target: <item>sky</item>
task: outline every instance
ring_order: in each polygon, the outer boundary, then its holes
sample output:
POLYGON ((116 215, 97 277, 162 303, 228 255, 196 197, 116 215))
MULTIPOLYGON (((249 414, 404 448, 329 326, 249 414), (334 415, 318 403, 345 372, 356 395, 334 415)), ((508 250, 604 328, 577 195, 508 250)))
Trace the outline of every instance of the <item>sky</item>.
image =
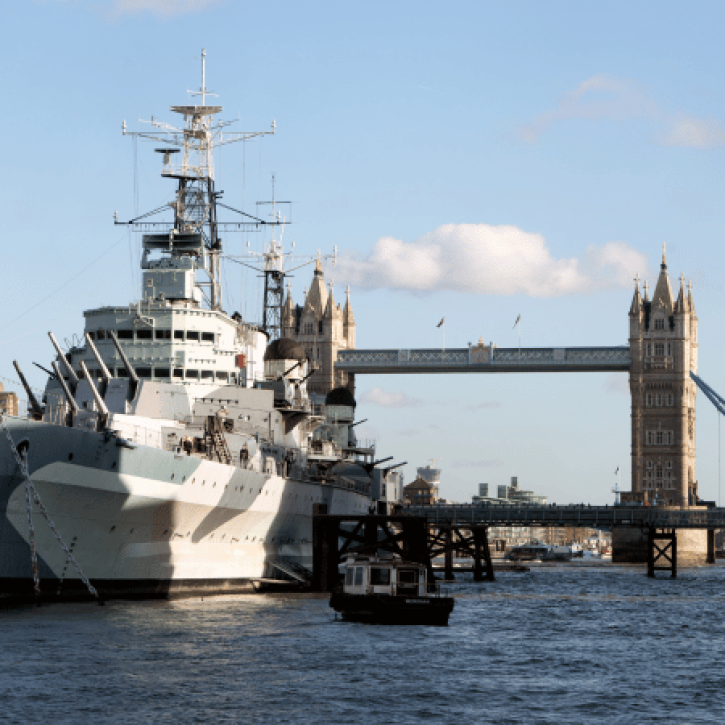
MULTIPOLYGON (((169 105, 189 102, 187 90, 199 88, 199 52, 207 48, 207 86, 240 130, 269 130, 275 120, 276 135, 224 148, 216 160, 216 178, 227 204, 256 215, 257 202, 271 197, 292 201, 283 240, 302 257, 337 252, 337 265, 324 265, 339 302, 349 283, 359 348, 464 347, 481 339, 507 348, 518 345, 517 315, 524 348, 627 345, 629 309, 637 273, 653 287, 664 243, 674 287, 681 272, 693 282, 700 334, 699 375, 725 395, 722 297, 724 211, 725 89, 721 79, 725 5, 715 2, 404 2, 250 2, 219 0, 30 0, 3 5, 5 92, 2 204, 5 254, 0 327, 0 377, 6 388, 20 390, 11 361, 18 359, 33 387, 42 389, 52 353, 47 331, 68 342, 83 333, 83 309, 131 302, 139 297, 139 239, 113 223, 165 204, 173 190, 159 178, 160 160, 150 146, 122 136, 121 123, 140 131, 151 117, 170 120, 169 105)), ((433 458, 442 470, 441 496, 467 502, 483 481, 495 487, 518 475, 520 485, 560 502, 612 503, 617 466, 624 490, 630 489, 630 401, 626 373, 357 376, 360 436, 377 440, 378 454, 406 462, 405 479, 433 458)), ((719 420, 713 406, 698 394, 698 480, 702 498, 719 498, 719 420)), ((262 294, 256 277, 229 263, 224 267, 225 308, 259 320, 262 294)), ((263 248, 263 234, 231 234, 223 241, 229 255, 263 248)), ((301 304, 310 268, 295 272, 292 296, 301 304)))

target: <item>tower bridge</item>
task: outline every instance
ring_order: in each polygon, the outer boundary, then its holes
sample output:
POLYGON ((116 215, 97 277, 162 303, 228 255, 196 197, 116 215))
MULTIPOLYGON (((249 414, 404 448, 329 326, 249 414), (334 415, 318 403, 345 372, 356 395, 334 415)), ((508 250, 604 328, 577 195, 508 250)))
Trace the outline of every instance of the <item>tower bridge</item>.
MULTIPOLYGON (((356 349, 354 320, 348 291, 344 307, 334 302, 331 285, 328 293, 319 264, 303 306, 294 306, 289 293, 282 311, 282 334, 298 340, 318 368, 310 390, 324 394, 336 386, 346 386, 354 390, 355 375, 383 374, 581 372, 628 372, 631 397, 631 491, 622 492, 622 503, 638 505, 658 504, 681 509, 700 506, 696 473, 696 383, 690 374, 698 371, 698 321, 690 285, 687 289, 681 275, 678 295, 673 295, 664 252, 654 293, 650 299, 647 283, 641 284, 638 277, 629 311, 629 344, 613 347, 500 348, 482 341, 466 348, 444 349, 356 349)), ((636 560, 645 555, 640 532, 636 531, 619 541, 620 560, 636 560)), ((693 540, 683 550, 693 551, 692 561, 700 562, 705 548, 693 540)))

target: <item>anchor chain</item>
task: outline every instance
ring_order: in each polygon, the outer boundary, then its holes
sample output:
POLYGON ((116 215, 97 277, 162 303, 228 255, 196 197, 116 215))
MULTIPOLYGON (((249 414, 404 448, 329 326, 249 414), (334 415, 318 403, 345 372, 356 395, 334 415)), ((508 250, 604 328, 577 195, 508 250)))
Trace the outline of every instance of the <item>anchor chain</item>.
POLYGON ((24 458, 21 456, 6 424, 5 415, 0 414, 0 423, 8 440, 15 459, 19 466, 25 481, 26 493, 26 499, 28 510, 31 554, 33 566, 34 585, 36 596, 40 595, 40 585, 34 537, 34 530, 32 516, 31 496, 65 554, 67 560, 71 563, 91 595, 102 605, 102 601, 98 593, 84 573, 73 555, 65 543, 61 535, 55 526, 32 481, 24 458))

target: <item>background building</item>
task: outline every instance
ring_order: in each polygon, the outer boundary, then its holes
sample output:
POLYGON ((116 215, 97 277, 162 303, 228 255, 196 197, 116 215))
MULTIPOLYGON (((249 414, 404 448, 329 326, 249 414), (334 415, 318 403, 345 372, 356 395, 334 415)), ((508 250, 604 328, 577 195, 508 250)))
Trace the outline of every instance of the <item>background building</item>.
POLYGON ((334 367, 339 349, 355 349, 355 322, 350 303, 350 292, 348 286, 344 307, 335 302, 332 284, 326 286, 320 259, 318 259, 311 285, 305 292, 305 299, 301 306, 293 303, 290 285, 288 285, 286 299, 282 309, 282 336, 295 340, 303 347, 316 371, 307 381, 308 391, 313 394, 324 396, 334 388, 343 386, 349 388, 354 395, 354 376, 335 372, 334 367))

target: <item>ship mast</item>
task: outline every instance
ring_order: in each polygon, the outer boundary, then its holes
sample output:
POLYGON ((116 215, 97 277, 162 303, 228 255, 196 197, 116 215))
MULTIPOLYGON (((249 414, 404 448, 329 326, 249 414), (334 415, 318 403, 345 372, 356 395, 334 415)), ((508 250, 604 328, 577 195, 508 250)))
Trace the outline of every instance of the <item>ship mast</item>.
MULTIPOLYGON (((152 241, 156 246, 168 241, 168 250, 173 250, 175 239, 197 237, 204 243, 201 263, 208 277, 209 305, 212 310, 222 310, 222 293, 220 269, 220 258, 222 247, 217 216, 218 199, 223 193, 215 190, 213 152, 216 147, 275 133, 275 125, 273 121, 271 131, 253 132, 223 131, 234 121, 215 121, 214 116, 223 110, 221 106, 206 105, 207 96, 217 95, 206 89, 205 70, 206 51, 202 48, 201 61, 201 85, 198 91, 186 91, 193 96, 199 96, 201 103, 197 105, 170 106, 170 110, 183 116, 183 127, 151 119, 154 131, 128 132, 124 121, 123 134, 164 143, 164 148, 154 149, 163 155, 162 177, 177 179, 176 199, 168 205, 174 210, 174 225, 165 233, 153 235, 152 241), (181 151, 181 163, 177 165, 173 156, 181 151)), ((139 228, 146 228, 158 222, 148 222, 146 218, 166 207, 162 207, 126 223, 139 228)), ((264 221, 238 211, 258 225, 264 221)), ((243 225, 234 223, 237 228, 243 225)))

